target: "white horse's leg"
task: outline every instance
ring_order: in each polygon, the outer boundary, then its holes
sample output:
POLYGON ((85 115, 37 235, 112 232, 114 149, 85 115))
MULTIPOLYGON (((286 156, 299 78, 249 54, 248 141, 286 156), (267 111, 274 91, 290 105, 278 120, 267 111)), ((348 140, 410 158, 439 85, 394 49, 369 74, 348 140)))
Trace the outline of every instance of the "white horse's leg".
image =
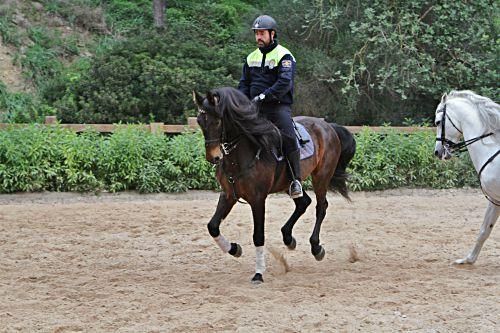
POLYGON ((480 232, 475 245, 471 252, 464 258, 456 260, 454 264, 472 264, 476 261, 479 254, 484 243, 489 236, 499 216, 500 212, 500 206, 497 206, 490 202, 489 202, 485 214, 483 223, 481 227, 480 232))

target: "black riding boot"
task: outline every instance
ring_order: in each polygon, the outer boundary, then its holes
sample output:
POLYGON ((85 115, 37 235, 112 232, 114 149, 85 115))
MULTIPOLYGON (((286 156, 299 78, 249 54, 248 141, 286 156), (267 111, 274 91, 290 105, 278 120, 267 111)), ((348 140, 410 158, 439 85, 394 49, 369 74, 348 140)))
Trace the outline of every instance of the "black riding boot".
POLYGON ((293 199, 298 198, 303 196, 302 187, 300 181, 301 181, 300 177, 300 150, 295 150, 287 155, 288 169, 291 182, 289 189, 289 194, 293 199))

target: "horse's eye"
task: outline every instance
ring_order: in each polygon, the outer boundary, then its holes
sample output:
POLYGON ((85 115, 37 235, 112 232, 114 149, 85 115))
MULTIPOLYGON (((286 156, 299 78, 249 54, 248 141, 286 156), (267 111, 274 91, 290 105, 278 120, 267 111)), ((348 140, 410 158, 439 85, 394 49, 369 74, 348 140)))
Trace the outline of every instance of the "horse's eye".
POLYGON ((437 126, 440 126, 441 122, 441 120, 439 120, 435 122, 436 127, 437 126))

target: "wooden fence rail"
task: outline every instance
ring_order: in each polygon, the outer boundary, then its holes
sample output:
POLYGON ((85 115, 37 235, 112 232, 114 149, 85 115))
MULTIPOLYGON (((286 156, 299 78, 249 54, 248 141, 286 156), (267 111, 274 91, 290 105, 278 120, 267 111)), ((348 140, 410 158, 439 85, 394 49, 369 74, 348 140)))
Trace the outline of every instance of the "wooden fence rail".
MULTIPOLYGON (((155 133, 166 133, 173 134, 197 130, 199 127, 194 117, 189 117, 186 125, 172 125, 161 123, 153 123, 141 125, 134 125, 155 133)), ((107 133, 113 132, 118 128, 128 125, 110 124, 59 124, 59 126, 73 130, 77 132, 81 132, 87 129, 92 129, 98 132, 107 133)), ((388 126, 379 127, 373 126, 369 126, 370 129, 376 132, 386 132, 389 130, 394 130, 406 133, 411 133, 421 131, 433 131, 436 129, 429 127, 422 127, 388 126)), ((46 116, 44 124, 45 126, 49 126, 57 124, 57 118, 54 116, 46 116)), ((21 127, 29 126, 31 124, 14 124, 0 123, 0 130, 10 126, 21 127)), ((367 126, 344 126, 353 133, 357 133, 367 126)))

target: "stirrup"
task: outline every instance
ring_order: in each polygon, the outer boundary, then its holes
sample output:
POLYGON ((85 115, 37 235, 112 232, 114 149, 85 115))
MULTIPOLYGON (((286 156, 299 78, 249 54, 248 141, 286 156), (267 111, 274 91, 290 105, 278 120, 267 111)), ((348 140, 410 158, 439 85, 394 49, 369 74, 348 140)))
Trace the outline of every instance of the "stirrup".
POLYGON ((289 194, 292 199, 299 198, 303 196, 303 192, 301 184, 298 180, 294 180, 290 185, 289 190, 289 194), (294 188, 292 192, 292 189, 294 187, 296 188, 294 188))

